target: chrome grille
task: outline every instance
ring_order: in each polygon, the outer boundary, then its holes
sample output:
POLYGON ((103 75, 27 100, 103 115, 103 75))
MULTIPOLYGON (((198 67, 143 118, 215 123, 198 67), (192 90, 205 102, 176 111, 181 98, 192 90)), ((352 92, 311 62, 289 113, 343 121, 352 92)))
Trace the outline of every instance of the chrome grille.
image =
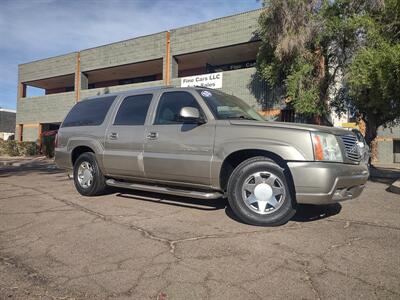
POLYGON ((346 156, 349 160, 354 161, 356 162, 360 160, 361 158, 359 147, 357 142, 357 138, 352 134, 347 134, 349 135, 345 135, 341 136, 342 141, 344 145, 346 152, 346 156))

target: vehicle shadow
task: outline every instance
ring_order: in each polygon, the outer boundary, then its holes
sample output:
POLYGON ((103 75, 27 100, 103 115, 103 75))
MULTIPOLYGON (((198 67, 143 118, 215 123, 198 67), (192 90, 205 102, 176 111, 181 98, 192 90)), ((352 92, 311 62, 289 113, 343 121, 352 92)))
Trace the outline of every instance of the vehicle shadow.
POLYGON ((49 175, 54 174, 65 173, 65 171, 57 168, 52 162, 34 162, 32 163, 24 164, 20 166, 1 166, 0 169, 0 178, 2 178, 14 176, 22 176, 26 175, 30 173, 47 174, 49 175))
MULTIPOLYGON (((302 204, 298 205, 296 213, 289 221, 300 222, 309 222, 316 221, 322 219, 328 218, 335 215, 340 213, 342 207, 340 203, 334 203, 336 204, 322 205, 312 205, 302 204)), ((246 224, 237 217, 232 210, 228 204, 225 210, 226 215, 232 219, 243 224, 246 224)))
MULTIPOLYGON (((238 222, 243 223, 234 213, 228 204, 227 199, 223 198, 208 200, 190 198, 168 195, 162 195, 162 194, 125 189, 124 190, 118 189, 120 190, 112 192, 118 197, 120 197, 157 203, 199 210, 219 210, 224 209, 227 216, 232 219, 238 222)), ((338 203, 327 205, 298 205, 296 214, 292 217, 291 221, 298 222, 310 222, 330 217, 340 213, 342 206, 338 203)))
POLYGON ((302 204, 298 206, 297 211, 291 221, 300 222, 309 222, 317 220, 323 219, 339 214, 343 206, 339 203, 333 203, 335 204, 320 205, 316 205, 302 204))

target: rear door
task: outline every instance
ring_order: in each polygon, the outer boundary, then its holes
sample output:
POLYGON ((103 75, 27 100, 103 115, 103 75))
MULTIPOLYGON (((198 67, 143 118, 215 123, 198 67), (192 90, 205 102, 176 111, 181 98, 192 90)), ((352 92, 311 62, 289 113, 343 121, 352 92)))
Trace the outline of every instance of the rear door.
POLYGON ((144 177, 143 155, 145 136, 145 123, 153 96, 153 93, 142 94, 127 96, 121 101, 106 132, 105 143, 105 150, 103 158, 103 164, 107 174, 115 176, 130 177, 144 177))
POLYGON ((188 91, 167 91, 162 94, 158 102, 152 124, 146 127, 146 140, 144 156, 144 164, 146 177, 151 179, 208 185, 210 184, 210 172, 214 138, 215 132, 215 122, 208 120, 203 109, 193 94, 188 91), (182 122, 178 118, 180 111, 183 107, 194 107, 199 109, 200 113, 206 120, 206 124, 190 124, 182 122))

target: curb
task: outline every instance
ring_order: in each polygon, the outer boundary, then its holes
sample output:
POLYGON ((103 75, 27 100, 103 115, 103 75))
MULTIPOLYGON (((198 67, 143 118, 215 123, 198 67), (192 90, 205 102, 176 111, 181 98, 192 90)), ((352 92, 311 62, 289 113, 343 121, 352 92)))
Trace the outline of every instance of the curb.
POLYGON ((392 193, 400 194, 400 179, 396 180, 394 183, 393 182, 389 188, 389 191, 394 192, 392 193))
POLYGON ((394 180, 399 179, 400 175, 400 169, 390 170, 380 169, 375 167, 371 167, 369 170, 370 174, 370 178, 379 178, 392 179, 394 180))
POLYGON ((15 167, 21 166, 21 163, 20 162, 6 161, 0 161, 0 166, 17 166, 15 167))

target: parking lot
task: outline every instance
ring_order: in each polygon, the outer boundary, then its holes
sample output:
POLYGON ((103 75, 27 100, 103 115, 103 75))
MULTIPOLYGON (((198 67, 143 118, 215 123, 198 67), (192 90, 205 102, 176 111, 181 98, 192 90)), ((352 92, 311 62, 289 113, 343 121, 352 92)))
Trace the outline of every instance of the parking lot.
POLYGON ((49 161, 39 159, 21 166, 0 166, 0 299, 79 299, 83 298, 104 299, 306 299, 400 299, 400 196, 386 191, 388 184, 370 180, 361 198, 340 204, 322 207, 301 206, 292 221, 281 227, 268 228, 249 226, 237 221, 223 200, 209 201, 182 198, 130 191, 114 192, 102 197, 86 198, 76 193, 72 181, 49 161))

